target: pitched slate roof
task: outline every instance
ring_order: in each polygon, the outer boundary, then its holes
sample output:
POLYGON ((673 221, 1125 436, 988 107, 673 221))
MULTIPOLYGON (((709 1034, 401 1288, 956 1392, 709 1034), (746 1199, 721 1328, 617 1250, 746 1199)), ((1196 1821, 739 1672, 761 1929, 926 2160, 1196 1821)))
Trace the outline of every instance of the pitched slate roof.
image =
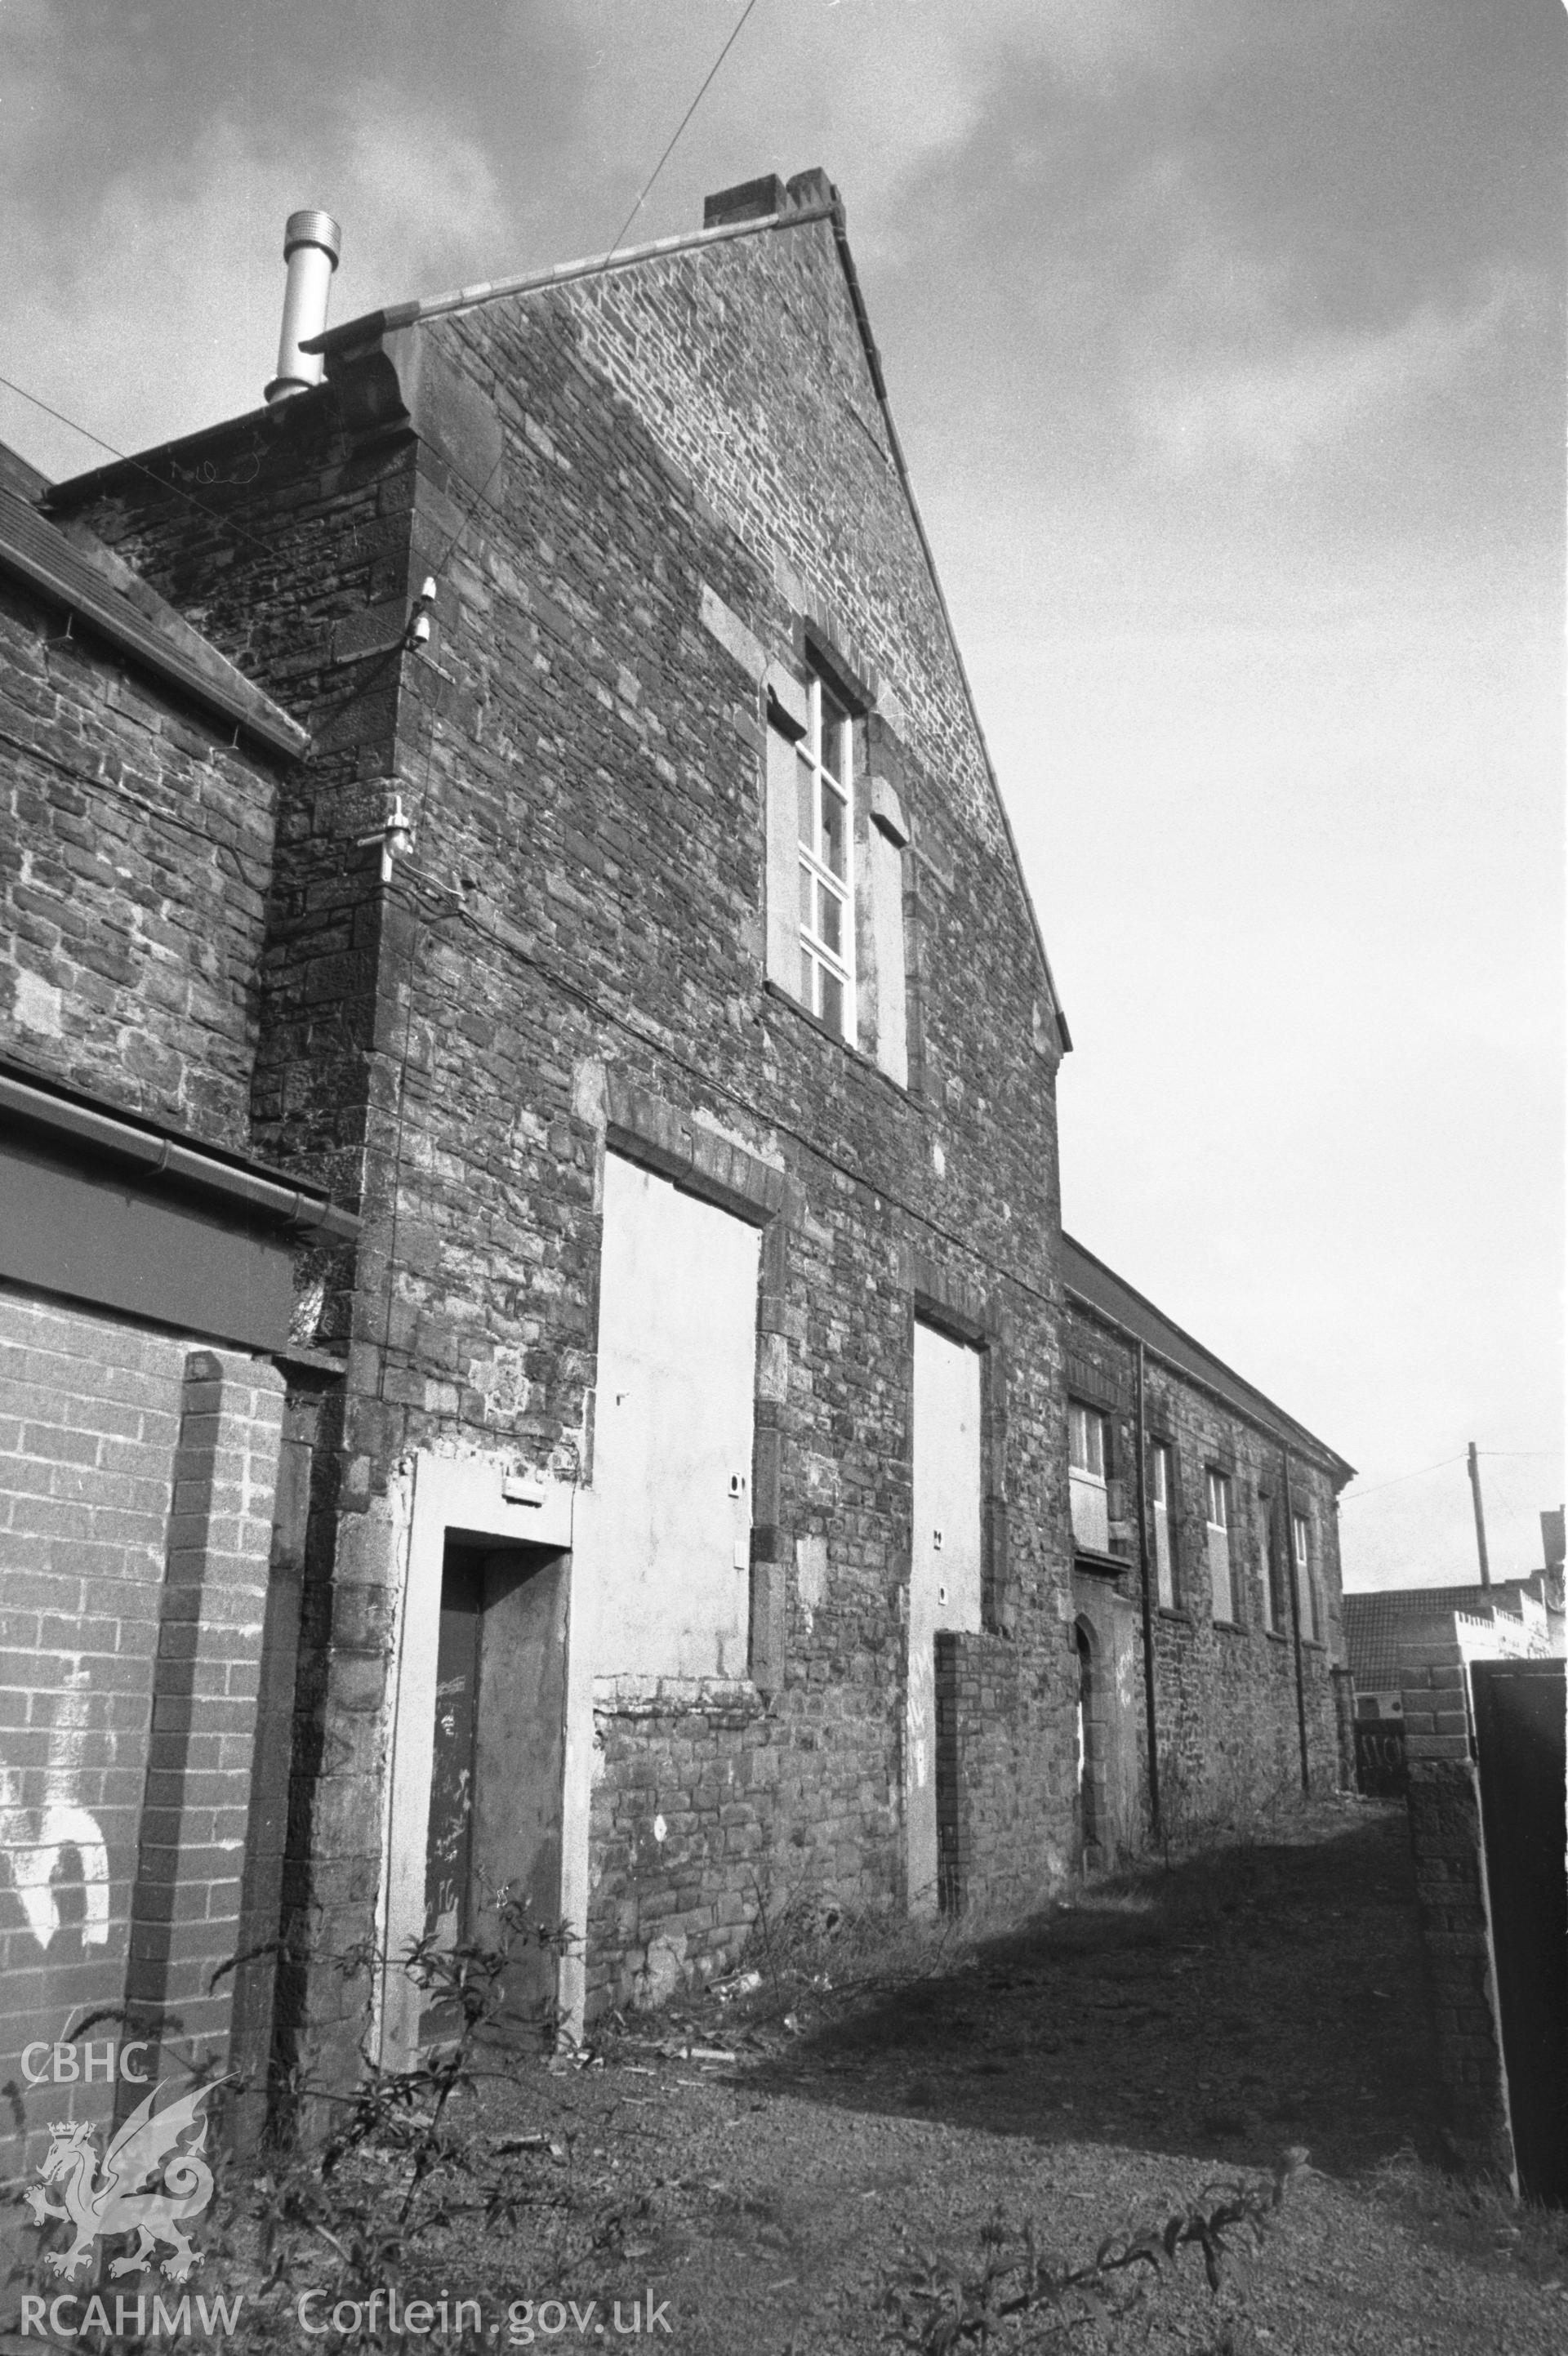
POLYGON ((1109 1319, 1145 1344, 1147 1349, 1177 1373, 1187 1375, 1251 1420, 1329 1462, 1337 1488, 1353 1477, 1354 1468, 1341 1456, 1217 1357, 1064 1231, 1062 1237, 1062 1282, 1069 1300, 1109 1319))
POLYGON ((15 488, 13 476, 0 477, 0 569, 25 583, 143 667, 272 750, 296 758, 308 748, 309 734, 145 584, 124 560, 83 532, 67 535, 15 488))

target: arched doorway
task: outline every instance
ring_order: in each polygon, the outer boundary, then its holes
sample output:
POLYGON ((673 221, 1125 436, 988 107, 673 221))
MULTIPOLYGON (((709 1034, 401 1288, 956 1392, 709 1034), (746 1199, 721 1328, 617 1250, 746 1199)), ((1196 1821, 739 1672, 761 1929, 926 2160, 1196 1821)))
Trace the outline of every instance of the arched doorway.
POLYGON ((1077 1712, 1077 1797, 1081 1866, 1086 1872, 1097 1869, 1104 1860, 1106 1793, 1103 1743, 1103 1700, 1101 1670, 1095 1633, 1086 1619, 1079 1618, 1074 1630, 1078 1678, 1077 1712))

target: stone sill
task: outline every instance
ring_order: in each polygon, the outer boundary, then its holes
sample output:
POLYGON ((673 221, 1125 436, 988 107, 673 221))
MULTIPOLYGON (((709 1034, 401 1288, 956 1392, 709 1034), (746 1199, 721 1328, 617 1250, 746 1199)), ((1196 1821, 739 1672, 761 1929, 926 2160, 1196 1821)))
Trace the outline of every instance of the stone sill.
POLYGON ((1195 1624, 1191 1612, 1178 1606, 1155 1605, 1155 1617, 1190 1627, 1195 1624))
POLYGON ((926 1098, 895 1078, 874 1059, 848 1039, 832 1030, 822 1018, 770 978, 763 982, 764 997, 788 1010, 821 1037, 836 1046, 855 1065, 887 1086, 903 1103, 922 1106, 926 1098))

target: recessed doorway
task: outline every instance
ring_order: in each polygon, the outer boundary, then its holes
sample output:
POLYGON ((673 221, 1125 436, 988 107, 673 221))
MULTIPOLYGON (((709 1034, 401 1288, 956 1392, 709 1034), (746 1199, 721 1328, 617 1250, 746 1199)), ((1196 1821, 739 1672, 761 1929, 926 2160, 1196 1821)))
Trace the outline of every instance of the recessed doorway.
MULTIPOLYGON (((441 1954, 510 1946, 496 2026, 499 2034, 521 2040, 547 2026, 553 2015, 556 1949, 551 1940, 560 1922, 565 1675, 566 1557, 560 1551, 448 1531, 444 1550, 435 1685, 435 1718, 424 1879, 424 1937, 441 1954)), ((421 2045, 448 2039, 461 2025, 461 2006, 438 1972, 418 2023, 421 2045)))

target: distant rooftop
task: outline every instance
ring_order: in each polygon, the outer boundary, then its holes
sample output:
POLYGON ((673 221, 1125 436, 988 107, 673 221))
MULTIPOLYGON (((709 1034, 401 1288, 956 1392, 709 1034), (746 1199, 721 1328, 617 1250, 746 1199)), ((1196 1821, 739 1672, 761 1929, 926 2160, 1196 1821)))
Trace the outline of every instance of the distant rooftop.
POLYGON ((1544 1574, 1499 1581, 1345 1593, 1341 1601, 1347 1657, 1359 1690, 1370 1692, 1392 1689, 1402 1685, 1402 1665, 1406 1648, 1427 1633, 1441 1634, 1457 1614, 1471 1618, 1488 1618, 1496 1612, 1522 1623, 1527 1599, 1543 1612, 1544 1574))

